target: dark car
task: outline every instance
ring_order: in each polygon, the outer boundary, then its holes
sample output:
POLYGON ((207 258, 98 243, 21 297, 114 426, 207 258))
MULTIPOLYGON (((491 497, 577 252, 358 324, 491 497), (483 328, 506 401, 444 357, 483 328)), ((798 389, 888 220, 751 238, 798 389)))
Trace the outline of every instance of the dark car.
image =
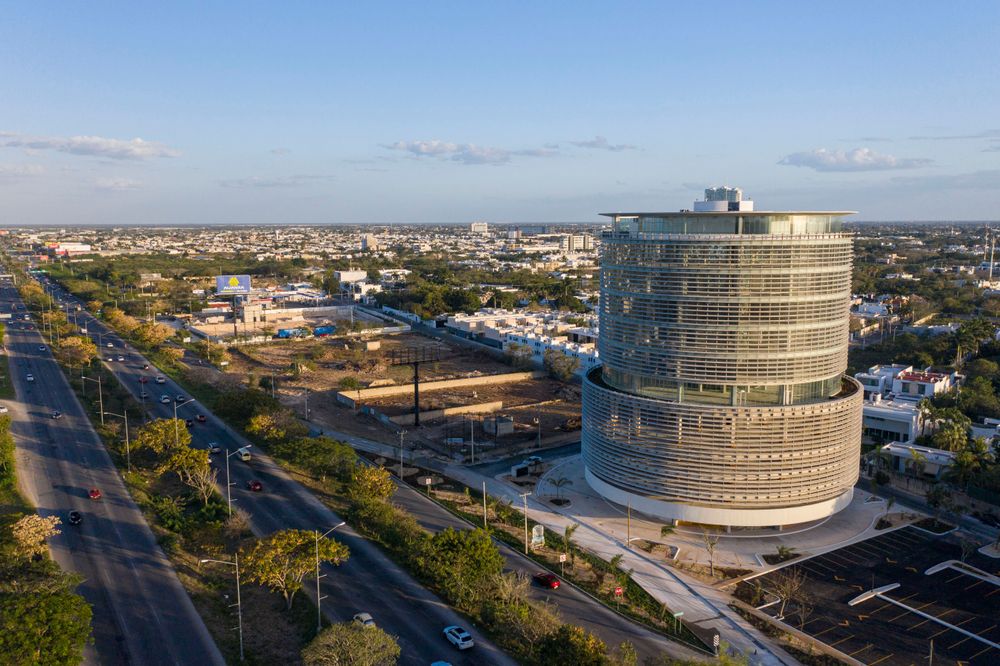
POLYGON ((62 413, 59 411, 53 411, 51 414, 51 418, 54 419, 58 419, 62 417, 62 413))
POLYGON ((177 395, 176 398, 176 402, 178 403, 182 403, 186 402, 186 399, 184 395, 177 395))
POLYGON ((246 488, 252 491, 257 492, 262 491, 262 483, 257 480, 251 480, 246 483, 246 488))
POLYGON ((97 488, 91 488, 88 493, 89 498, 93 500, 100 500, 102 497, 102 492, 97 488))
POLYGON ((550 589, 558 589, 560 586, 560 582, 557 576, 548 572, 538 572, 533 575, 533 580, 541 586, 550 589))
POLYGON ((78 525, 82 522, 83 516, 81 512, 73 510, 68 513, 68 523, 71 525, 78 525))
POLYGON ((148 378, 145 376, 140 376, 138 380, 139 382, 144 384, 148 382, 148 378))
POLYGON ((196 416, 196 420, 200 423, 205 423, 207 419, 205 415, 201 414, 197 414, 196 416))
POLYGON ((185 421, 185 425, 189 428, 193 427, 194 423, 191 419, 186 419, 185 421))
POLYGON ((148 365, 150 364, 143 364, 142 369, 144 370, 148 370, 150 366, 148 365))

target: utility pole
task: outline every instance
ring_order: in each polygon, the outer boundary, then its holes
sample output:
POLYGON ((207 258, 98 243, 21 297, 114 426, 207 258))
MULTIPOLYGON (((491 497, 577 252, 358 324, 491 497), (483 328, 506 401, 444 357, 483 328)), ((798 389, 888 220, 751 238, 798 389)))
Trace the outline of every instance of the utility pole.
MULTIPOLYGON (((99 386, 99 407, 101 418, 101 424, 104 425, 105 423, 104 416, 105 412, 103 408, 103 398, 102 383, 100 374, 97 379, 81 376, 81 379, 85 381, 88 380, 97 382, 99 386)), ((85 384, 82 385, 85 387, 85 384)))
POLYGON ((475 419, 471 417, 470 422, 470 429, 471 451, 471 464, 475 466, 475 419))
POLYGON ((627 534, 626 547, 630 549, 631 547, 631 501, 629 497, 627 505, 627 534))
POLYGON ((244 647, 243 636, 242 613, 241 597, 240 574, 238 556, 238 551, 234 555, 234 561, 219 560, 213 559, 202 559, 198 561, 202 564, 207 563, 217 563, 235 567, 236 573, 237 601, 235 605, 237 607, 238 619, 238 626, 240 654, 240 662, 244 661, 244 647))
POLYGON ((525 541, 524 550, 526 556, 528 553, 528 543, 529 545, 528 529, 527 497, 532 494, 530 491, 523 493, 519 493, 523 501, 524 523, 524 537, 525 541))

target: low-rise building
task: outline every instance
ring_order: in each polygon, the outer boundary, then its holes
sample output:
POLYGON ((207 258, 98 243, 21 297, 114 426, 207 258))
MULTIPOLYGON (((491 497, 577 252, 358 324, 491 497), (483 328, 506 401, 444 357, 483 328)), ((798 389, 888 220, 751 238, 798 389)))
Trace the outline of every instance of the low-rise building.
POLYGON ((912 401, 883 400, 880 394, 875 394, 863 404, 862 432, 865 442, 880 444, 891 442, 912 443, 922 432, 920 413, 916 403, 912 401))

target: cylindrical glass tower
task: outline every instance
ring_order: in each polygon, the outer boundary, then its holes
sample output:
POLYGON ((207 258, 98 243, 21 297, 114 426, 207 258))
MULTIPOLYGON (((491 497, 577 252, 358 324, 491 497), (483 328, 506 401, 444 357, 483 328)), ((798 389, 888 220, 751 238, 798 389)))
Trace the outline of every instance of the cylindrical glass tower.
POLYGON ((603 364, 585 377, 583 404, 583 452, 588 483, 609 499, 662 518, 726 526, 764 526, 800 523, 828 516, 849 504, 858 474, 861 434, 862 391, 856 381, 846 375, 853 238, 839 230, 844 212, 751 212, 736 205, 726 212, 616 213, 612 231, 603 238, 599 351, 603 364))

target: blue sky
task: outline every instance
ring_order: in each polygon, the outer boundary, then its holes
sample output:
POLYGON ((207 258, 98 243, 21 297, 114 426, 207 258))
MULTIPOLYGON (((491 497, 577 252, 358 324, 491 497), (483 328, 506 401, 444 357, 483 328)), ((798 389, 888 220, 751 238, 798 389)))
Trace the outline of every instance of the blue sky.
POLYGON ((124 223, 590 221, 609 210, 672 210, 688 206, 708 184, 741 185, 762 208, 826 208, 860 210, 860 219, 1000 219, 1000 2, 766 2, 652 3, 432 2, 260 2, 7 3, 0 15, 0 225, 124 223))

